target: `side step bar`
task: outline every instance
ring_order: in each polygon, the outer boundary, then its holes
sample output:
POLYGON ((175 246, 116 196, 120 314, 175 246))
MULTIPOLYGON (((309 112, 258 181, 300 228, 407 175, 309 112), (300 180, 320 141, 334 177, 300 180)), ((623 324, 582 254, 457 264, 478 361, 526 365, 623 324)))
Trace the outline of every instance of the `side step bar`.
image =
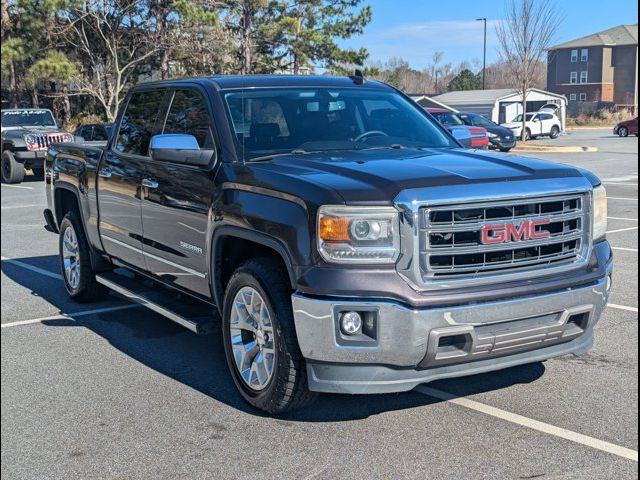
POLYGON ((124 274, 115 271, 96 275, 97 282, 120 294, 129 300, 137 303, 167 318, 199 335, 211 333, 217 326, 219 317, 214 307, 184 294, 177 294, 162 286, 153 284, 149 281, 136 279, 124 274))

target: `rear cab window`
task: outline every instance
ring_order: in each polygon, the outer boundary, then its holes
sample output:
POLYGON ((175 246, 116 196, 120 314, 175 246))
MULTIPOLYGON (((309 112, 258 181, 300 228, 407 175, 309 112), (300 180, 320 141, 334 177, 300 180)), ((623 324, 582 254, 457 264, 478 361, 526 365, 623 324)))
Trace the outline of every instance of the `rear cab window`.
POLYGON ((138 156, 148 156, 150 141, 152 136, 161 132, 162 124, 160 117, 161 107, 167 91, 162 89, 137 91, 132 94, 124 112, 122 116, 116 141, 113 149, 118 152, 138 156))

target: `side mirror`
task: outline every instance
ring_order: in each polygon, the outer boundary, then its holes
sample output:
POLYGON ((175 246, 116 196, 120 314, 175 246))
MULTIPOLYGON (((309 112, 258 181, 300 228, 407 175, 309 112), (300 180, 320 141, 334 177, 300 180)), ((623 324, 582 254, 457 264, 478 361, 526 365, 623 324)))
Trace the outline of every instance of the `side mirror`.
POLYGON ((204 149, 200 149, 197 140, 193 135, 183 134, 160 134, 152 137, 150 145, 151 158, 154 160, 200 166, 204 166, 208 165, 215 154, 215 150, 204 149))
POLYGON ((538 118, 534 118, 532 121, 535 123, 539 122, 538 121, 538 118))

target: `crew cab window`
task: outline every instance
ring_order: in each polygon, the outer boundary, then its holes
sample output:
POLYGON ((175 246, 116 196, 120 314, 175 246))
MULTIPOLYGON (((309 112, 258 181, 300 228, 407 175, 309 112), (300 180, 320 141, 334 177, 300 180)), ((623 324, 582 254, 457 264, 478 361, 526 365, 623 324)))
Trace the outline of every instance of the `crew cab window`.
POLYGON ((213 149, 214 145, 210 118, 205 101, 201 94, 194 90, 177 90, 174 95, 166 120, 163 133, 168 134, 184 134, 193 135, 197 140, 200 148, 207 149, 213 149))
POLYGON ((133 93, 122 117, 116 143, 114 147, 115 150, 124 153, 144 156, 148 155, 150 140, 153 135, 159 133, 160 128, 159 121, 159 113, 161 104, 165 94, 165 90, 152 90, 133 93))

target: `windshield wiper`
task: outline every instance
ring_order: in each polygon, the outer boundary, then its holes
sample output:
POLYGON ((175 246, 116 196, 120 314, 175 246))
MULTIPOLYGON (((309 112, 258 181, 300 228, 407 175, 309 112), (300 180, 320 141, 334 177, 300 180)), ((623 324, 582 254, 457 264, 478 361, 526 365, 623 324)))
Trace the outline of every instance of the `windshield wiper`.
POLYGON ((310 153, 315 153, 313 152, 308 152, 304 150, 300 149, 294 149, 293 151, 287 152, 262 156, 249 159, 247 162, 255 162, 268 161, 277 158, 286 156, 297 155, 304 155, 310 153))

